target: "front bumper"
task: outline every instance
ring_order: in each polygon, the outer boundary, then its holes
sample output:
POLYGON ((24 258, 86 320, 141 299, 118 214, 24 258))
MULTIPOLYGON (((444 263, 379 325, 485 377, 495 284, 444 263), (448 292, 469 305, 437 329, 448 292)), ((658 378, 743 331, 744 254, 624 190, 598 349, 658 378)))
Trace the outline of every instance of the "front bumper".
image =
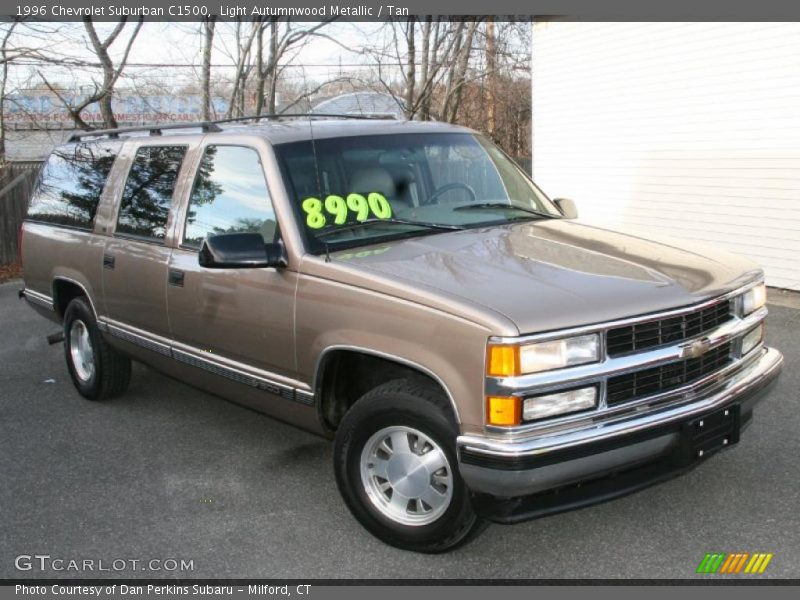
POLYGON ((632 411, 630 416, 607 423, 598 423, 545 435, 511 439, 462 434, 457 441, 461 475, 476 497, 476 509, 495 521, 511 522, 544 515, 616 497, 681 473, 707 456, 687 455, 686 426, 704 416, 735 408, 738 421, 737 431, 749 422, 753 407, 764 395, 766 388, 780 373, 783 361, 781 353, 775 349, 763 348, 758 355, 729 378, 701 398, 641 414, 632 411), (565 489, 577 484, 583 489, 579 491, 565 489), (552 490, 561 490, 559 498, 554 500, 552 490))

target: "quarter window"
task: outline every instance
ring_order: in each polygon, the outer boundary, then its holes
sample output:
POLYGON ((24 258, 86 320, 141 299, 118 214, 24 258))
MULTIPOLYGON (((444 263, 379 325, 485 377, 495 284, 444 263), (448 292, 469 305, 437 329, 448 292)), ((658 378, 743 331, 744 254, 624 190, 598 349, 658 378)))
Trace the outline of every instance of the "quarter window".
POLYGON ((196 175, 188 210, 183 244, 190 247, 199 247, 205 238, 212 235, 228 233, 260 233, 266 242, 274 242, 276 235, 276 219, 266 184, 258 153, 253 148, 219 145, 206 148, 196 175))
POLYGON ((118 146, 106 144, 87 144, 83 143, 58 148, 51 155, 45 164, 29 209, 28 219, 85 229, 92 228, 97 207, 108 176, 118 152, 118 146))
POLYGON ((177 178, 186 150, 186 146, 151 146, 138 148, 124 188, 120 207, 116 233, 157 240, 164 240, 168 215, 177 178))

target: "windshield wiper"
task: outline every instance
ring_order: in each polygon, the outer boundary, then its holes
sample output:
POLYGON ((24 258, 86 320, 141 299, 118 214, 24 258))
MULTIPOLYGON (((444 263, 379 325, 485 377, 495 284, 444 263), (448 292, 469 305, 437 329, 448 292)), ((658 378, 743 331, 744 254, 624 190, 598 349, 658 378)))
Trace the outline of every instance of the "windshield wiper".
POLYGON ((389 224, 410 225, 432 230, 452 231, 465 229, 461 226, 444 224, 420 222, 402 219, 392 218, 383 219, 377 218, 369 219, 349 224, 329 226, 317 232, 315 237, 322 239, 338 232, 342 232, 351 231, 372 226, 376 224, 389 224))
POLYGON ((453 208, 454 211, 462 211, 477 209, 477 210, 490 209, 510 209, 541 217, 550 219, 559 218, 558 216, 543 212, 533 209, 516 205, 497 202, 487 202, 481 203, 463 205, 453 208))

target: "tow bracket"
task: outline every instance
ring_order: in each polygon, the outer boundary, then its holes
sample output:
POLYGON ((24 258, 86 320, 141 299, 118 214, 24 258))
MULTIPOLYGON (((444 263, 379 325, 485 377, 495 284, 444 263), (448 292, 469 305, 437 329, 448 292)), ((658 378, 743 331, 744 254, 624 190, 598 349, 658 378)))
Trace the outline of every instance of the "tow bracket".
POLYGON ((64 342, 65 337, 63 330, 51 334, 47 336, 47 341, 49 345, 54 345, 58 343, 64 342))

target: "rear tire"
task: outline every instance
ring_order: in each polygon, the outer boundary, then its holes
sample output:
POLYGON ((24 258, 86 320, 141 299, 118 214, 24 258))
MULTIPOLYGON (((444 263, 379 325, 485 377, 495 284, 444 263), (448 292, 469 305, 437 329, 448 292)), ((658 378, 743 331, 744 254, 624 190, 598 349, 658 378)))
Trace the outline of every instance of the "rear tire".
POLYGON ((107 400, 122 394, 129 385, 131 373, 131 360, 116 351, 103 339, 88 301, 83 297, 77 297, 68 304, 64 317, 64 345, 66 362, 73 383, 78 391, 84 398, 94 401, 107 400))
POLYGON ((485 526, 472 509, 469 492, 459 473, 455 445, 458 429, 446 398, 435 387, 400 379, 381 385, 362 396, 345 415, 337 432, 334 448, 334 466, 338 488, 353 515, 371 533, 386 543, 399 548, 426 553, 441 553, 463 544, 482 530, 485 526))

